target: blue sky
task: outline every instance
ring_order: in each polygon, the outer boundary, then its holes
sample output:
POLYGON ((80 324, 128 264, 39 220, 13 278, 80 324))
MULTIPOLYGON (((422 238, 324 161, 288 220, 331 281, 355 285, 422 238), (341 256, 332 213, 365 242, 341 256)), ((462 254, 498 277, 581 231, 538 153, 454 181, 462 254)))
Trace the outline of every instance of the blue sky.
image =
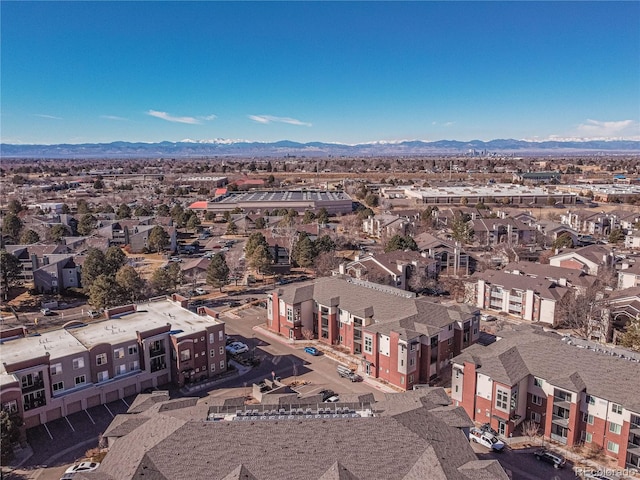
POLYGON ((640 2, 312 2, 1 2, 1 128, 3 143, 65 143, 223 139, 318 141, 349 143, 411 139, 434 140, 588 138, 640 138, 640 2))

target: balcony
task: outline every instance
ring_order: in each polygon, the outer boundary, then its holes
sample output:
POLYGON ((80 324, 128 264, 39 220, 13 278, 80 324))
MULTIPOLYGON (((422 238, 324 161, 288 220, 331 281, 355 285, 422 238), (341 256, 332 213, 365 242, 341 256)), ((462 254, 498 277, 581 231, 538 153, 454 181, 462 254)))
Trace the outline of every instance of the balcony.
POLYGON ((567 437, 551 433, 550 437, 552 440, 562 444, 567 444, 567 437))
POLYGON ((552 423, 554 423, 563 427, 568 427, 569 425, 569 419, 570 418, 557 415, 552 415, 552 423))
POLYGON ((149 350, 149 354, 151 358, 166 354, 166 350, 163 345, 162 347, 158 348, 151 349, 149 350))
POLYGON ((627 451, 628 453, 632 453, 636 455, 640 455, 640 445, 633 443, 629 442, 627 447, 627 451))
POLYGON ((35 379, 32 384, 24 386, 21 388, 21 392, 24 394, 44 389, 44 381, 41 379, 35 379))

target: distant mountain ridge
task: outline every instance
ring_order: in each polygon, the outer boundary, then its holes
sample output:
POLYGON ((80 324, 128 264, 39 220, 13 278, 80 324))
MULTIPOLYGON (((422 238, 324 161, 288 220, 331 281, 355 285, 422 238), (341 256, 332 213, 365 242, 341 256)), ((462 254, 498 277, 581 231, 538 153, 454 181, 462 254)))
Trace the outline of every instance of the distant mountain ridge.
POLYGON ((0 157, 35 158, 105 158, 134 157, 138 158, 159 157, 183 158, 188 157, 233 156, 241 157, 252 156, 264 157, 285 156, 364 156, 461 154, 471 151, 522 155, 529 154, 548 155, 614 153, 640 154, 640 141, 630 140, 546 141, 537 142, 509 139, 497 139, 489 141, 474 140, 470 141, 444 140, 429 142, 418 140, 410 140, 395 142, 375 142, 352 145, 335 143, 313 142, 303 143, 286 140, 274 142, 256 142, 252 141, 219 139, 211 140, 185 140, 178 142, 165 141, 156 143, 130 142, 119 141, 108 143, 68 144, 46 145, 28 145, 0 144, 0 157))

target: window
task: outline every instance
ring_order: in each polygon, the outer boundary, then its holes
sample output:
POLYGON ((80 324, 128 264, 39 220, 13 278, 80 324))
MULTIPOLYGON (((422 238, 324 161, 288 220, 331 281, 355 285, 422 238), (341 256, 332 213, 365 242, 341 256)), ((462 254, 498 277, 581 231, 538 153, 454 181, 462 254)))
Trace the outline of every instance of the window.
POLYGON ((219 336, 218 340, 220 341, 224 341, 224 334, 223 330, 220 330, 219 333, 218 338, 219 336))
POLYGON ((180 351, 180 360, 183 361, 187 361, 191 359, 191 353, 189 349, 180 351))
POLYGON ((612 412, 618 414, 622 414, 622 406, 618 404, 612 404, 612 412))
POLYGON ((64 383, 62 382, 56 382, 58 383, 54 383, 52 386, 53 391, 56 392, 64 389, 64 383))
POLYGON ((14 400, 2 404, 2 410, 3 410, 10 414, 19 412, 18 411, 18 407, 17 402, 18 401, 14 400))
POLYGON ((534 386, 541 387, 543 387, 544 381, 543 379, 536 377, 534 377, 534 386))
POLYGON ((408 383, 413 383, 414 381, 414 375, 412 374, 410 375, 409 375, 408 379, 408 383))
POLYGON ((373 340, 371 336, 364 336, 364 351, 367 353, 372 353, 373 349, 372 342, 373 344, 373 340))
POLYGON ((595 421, 594 415, 585 413, 584 412, 583 419, 587 424, 592 425, 594 424, 594 419, 595 421))
POLYGON ((586 403, 589 405, 595 405, 595 398, 590 395, 587 395, 586 398, 586 403))
POLYGON ((478 329, 476 326, 473 330, 473 332, 474 336, 478 334, 478 329))
POLYGON ((73 359, 72 364, 73 362, 73 369, 75 370, 79 369, 84 368, 84 359, 81 357, 73 359))
POLYGON ((132 345, 128 346, 128 354, 130 355, 137 354, 138 350, 138 346, 136 345, 132 345))
POLYGON ((215 341, 215 335, 214 333, 210 333, 209 336, 209 343, 214 343, 215 341))
POLYGON ((531 400, 532 403, 536 405, 541 406, 542 404, 542 397, 541 397, 537 395, 532 395, 531 400))
POLYGON ((455 392, 458 393, 459 391, 459 387, 457 384, 455 387, 455 392))
POLYGON ((114 358, 116 359, 120 359, 124 357, 124 348, 119 348, 114 350, 114 358))
POLYGON ((449 324, 448 327, 448 329, 450 332, 453 328, 453 324, 449 324))
POLYGON ((97 377, 98 383, 106 381, 110 378, 109 377, 108 371, 100 371, 102 372, 98 372, 97 377))
POLYGON ((101 353, 96 356, 96 365, 101 366, 99 365, 103 365, 107 363, 107 358, 106 353, 101 353))
POLYGON ((216 368, 215 362, 214 364, 213 362, 210 366, 210 368, 211 372, 215 372, 216 368))
POLYGON ((62 365, 61 363, 57 363, 50 366, 50 371, 52 376, 54 375, 58 375, 62 373, 62 365))
POLYGON ((139 363, 136 359, 136 361, 130 362, 129 365, 129 371, 134 371, 139 369, 139 363))
POLYGON ((537 412, 531 412, 530 419, 531 417, 531 420, 537 423, 540 423, 541 421, 541 415, 537 412))
POLYGON ((447 341, 447 343, 449 346, 452 345, 453 341, 453 338, 449 338, 447 341))
POLYGON ((415 364, 415 358, 413 357, 412 356, 409 360, 409 366, 414 366, 415 364))
POLYGON ((403 367, 404 365, 404 359, 401 359, 400 362, 400 366, 403 367))
POLYGON ((224 347, 220 346, 222 347, 219 347, 219 353, 220 355, 224 355, 225 352, 224 347))
POLYGON ((621 432, 622 426, 613 422, 610 422, 609 425, 609 432, 615 433, 616 434, 620 434, 621 432))
POLYGON ((509 396, 507 391, 501 389, 497 389, 496 394, 496 408, 498 408, 503 410, 507 410, 508 406, 509 396))
POLYGON ((592 433, 585 432, 584 438, 584 442, 587 443, 592 443, 592 433))
POLYGON ((125 364, 121 364, 116 367, 116 375, 121 375, 126 373, 126 366, 125 364))
POLYGON ((607 444, 607 450, 613 453, 616 453, 616 455, 619 451, 619 446, 617 443, 610 441, 608 441, 607 444))
POLYGON ((206 351, 202 351, 201 354, 201 356, 205 356, 206 355, 206 351))
POLYGON ((83 375, 75 377, 75 384, 76 386, 81 385, 86 383, 86 379, 85 375, 83 375))
POLYGON ((211 349, 210 352, 210 357, 214 358, 215 356, 215 349, 211 349))
POLYGON ((225 363, 224 361, 220 361, 220 369, 224 369, 225 367, 225 363))
POLYGON ((293 323, 293 309, 290 307, 288 307, 286 312, 287 316, 287 322, 292 323, 293 323))

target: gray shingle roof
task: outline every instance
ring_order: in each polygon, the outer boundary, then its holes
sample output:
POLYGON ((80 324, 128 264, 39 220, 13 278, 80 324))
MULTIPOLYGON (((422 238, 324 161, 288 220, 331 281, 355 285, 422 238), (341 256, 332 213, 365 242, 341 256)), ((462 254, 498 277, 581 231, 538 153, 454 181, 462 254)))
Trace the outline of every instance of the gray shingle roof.
POLYGON ((463 321, 473 316, 477 309, 466 305, 444 305, 431 302, 423 298, 411 298, 356 284, 337 277, 324 277, 306 284, 290 285, 278 290, 279 297, 289 304, 295 304, 312 299, 323 305, 335 305, 337 300, 340 308, 363 318, 372 317, 374 323, 366 327, 366 330, 387 334, 393 330, 410 339, 420 334, 433 335, 445 326, 457 321, 463 321))
MULTIPOLYGON (((133 478, 161 480, 183 478, 236 480, 299 479, 344 480, 385 479, 434 479, 469 480, 469 471, 492 471, 483 464, 478 468, 477 459, 462 430, 450 426, 449 421, 461 422, 459 408, 446 407, 450 401, 442 389, 427 389, 388 396, 382 404, 390 407, 378 416, 361 418, 320 418, 293 420, 218 421, 207 422, 197 418, 189 420, 175 418, 176 410, 159 411, 161 406, 133 416, 147 416, 148 420, 124 437, 117 440, 95 474, 86 474, 86 479, 122 480, 133 478), (395 398, 401 407, 391 408, 395 398)), ((488 480, 503 480, 507 477, 496 461, 494 476, 483 476, 488 480)), ((196 410, 183 404, 185 412, 196 410)))
POLYGON ((518 379, 528 375, 533 375, 544 379, 551 384, 573 392, 579 392, 585 390, 588 394, 617 403, 634 412, 640 413, 640 364, 632 361, 585 349, 566 344, 559 335, 534 327, 522 325, 510 331, 501 331, 503 338, 487 346, 476 344, 452 360, 457 363, 471 362, 478 366, 477 371, 490 377, 496 381, 509 385, 514 385, 518 379))

